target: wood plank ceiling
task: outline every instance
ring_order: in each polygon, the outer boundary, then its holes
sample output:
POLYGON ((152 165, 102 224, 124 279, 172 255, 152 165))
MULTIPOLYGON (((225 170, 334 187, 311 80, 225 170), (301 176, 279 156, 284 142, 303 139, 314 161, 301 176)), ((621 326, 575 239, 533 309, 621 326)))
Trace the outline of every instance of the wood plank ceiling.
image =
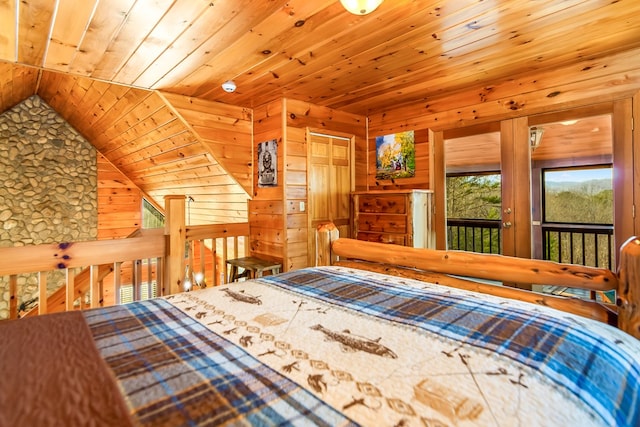
POLYGON ((238 153, 251 149, 251 109, 283 96, 362 115, 378 114, 406 105, 422 106, 429 111, 441 99, 476 88, 485 88, 539 73, 627 51, 631 58, 640 56, 640 0, 387 0, 373 13, 364 17, 348 14, 337 0, 13 0, 0 1, 0 112, 36 92, 100 149, 109 160, 134 180, 143 190, 157 197, 183 189, 207 194, 206 200, 213 209, 228 201, 241 206, 251 192, 250 163, 228 147, 232 141, 238 153), (218 129, 206 129, 205 109, 220 119, 218 129), (235 93, 225 93, 219 85, 232 78, 239 87, 235 93), (223 114, 215 102, 231 106, 223 114), (229 200, 214 195, 229 194, 229 200), (214 194, 207 188, 217 186, 214 194))

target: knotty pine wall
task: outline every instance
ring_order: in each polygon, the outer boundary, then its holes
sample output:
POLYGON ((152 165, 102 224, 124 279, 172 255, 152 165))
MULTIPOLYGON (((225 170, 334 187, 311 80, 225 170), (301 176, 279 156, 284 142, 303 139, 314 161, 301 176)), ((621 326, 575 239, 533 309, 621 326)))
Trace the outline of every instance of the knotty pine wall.
MULTIPOLYGON (((254 109, 254 145, 253 149, 254 175, 253 199, 249 203, 249 212, 251 251, 253 255, 282 261, 284 271, 301 268, 308 266, 308 238, 309 230, 307 210, 300 211, 300 201, 308 207, 307 158, 308 154, 306 137, 307 129, 322 133, 354 136, 357 149, 354 163, 356 170, 360 170, 362 178, 366 169, 366 118, 361 116, 291 99, 281 99, 254 109), (278 187, 258 188, 257 144, 276 138, 278 142, 278 187)), ((364 185, 364 178, 356 179, 355 188, 364 185)))
POLYGON ((270 103, 254 109, 254 123, 253 130, 254 134, 252 151, 253 177, 253 183, 252 200, 249 201, 248 218, 250 225, 250 251, 252 255, 281 262, 284 270, 288 269, 284 261, 287 255, 284 222, 284 187, 283 183, 286 146, 284 142, 285 129, 283 123, 284 100, 279 99, 270 103), (277 144, 277 178, 278 186, 258 188, 257 144, 276 138, 277 144))
POLYGON ((98 203, 98 240, 127 237, 142 226, 142 192, 135 184, 108 161, 102 154, 98 153, 97 157, 98 183, 97 191, 98 203))

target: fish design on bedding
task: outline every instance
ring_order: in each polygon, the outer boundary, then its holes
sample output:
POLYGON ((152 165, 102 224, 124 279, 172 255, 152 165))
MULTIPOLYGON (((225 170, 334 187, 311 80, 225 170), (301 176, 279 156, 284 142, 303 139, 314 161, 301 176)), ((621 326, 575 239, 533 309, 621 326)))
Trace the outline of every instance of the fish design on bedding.
POLYGON ((232 290, 228 288, 225 288, 221 290, 226 293, 230 297, 235 300, 251 304, 259 305, 263 304, 259 297, 254 296, 246 294, 242 291, 238 292, 232 290))
POLYGON ((352 334, 349 330, 345 330, 342 332, 338 332, 330 330, 319 324, 309 327, 313 330, 316 330, 322 332, 328 340, 335 341, 341 344, 346 351, 362 351, 379 356, 397 359, 397 354, 387 347, 379 343, 380 337, 374 340, 352 334))

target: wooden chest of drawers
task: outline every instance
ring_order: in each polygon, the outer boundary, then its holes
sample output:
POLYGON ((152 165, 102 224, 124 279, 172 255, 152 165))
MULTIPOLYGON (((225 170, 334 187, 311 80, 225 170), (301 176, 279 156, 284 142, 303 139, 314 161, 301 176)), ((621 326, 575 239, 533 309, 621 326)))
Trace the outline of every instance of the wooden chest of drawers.
POLYGON ((406 191, 379 191, 357 192, 352 193, 352 198, 354 217, 354 226, 353 235, 356 239, 416 247, 431 248, 435 247, 435 237, 432 230, 432 190, 408 190, 406 191))

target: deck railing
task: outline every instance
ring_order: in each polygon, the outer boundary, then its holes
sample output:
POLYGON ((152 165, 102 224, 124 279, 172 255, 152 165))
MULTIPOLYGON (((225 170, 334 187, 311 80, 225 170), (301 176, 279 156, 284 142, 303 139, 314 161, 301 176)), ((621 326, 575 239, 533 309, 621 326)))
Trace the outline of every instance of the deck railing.
POLYGON ((452 218, 447 220, 447 229, 448 249, 485 253, 490 253, 499 254, 501 251, 501 237, 500 220, 464 219, 456 219, 452 218))
POLYGON ((543 259, 552 261, 612 269, 615 264, 615 250, 613 236, 613 225, 604 225, 561 223, 543 223, 542 230, 543 259))
MULTIPOLYGON (((615 250, 613 238, 613 225, 578 224, 568 223, 544 223, 542 227, 542 259, 556 262, 606 268, 610 270, 615 266, 615 250)), ((500 220, 464 219, 447 219, 448 249, 487 253, 500 253, 500 220)), ((570 295, 594 300, 599 299, 609 302, 616 300, 612 293, 579 292, 572 289, 570 295)), ((544 292, 562 295, 569 291, 564 287, 559 286, 543 288, 544 292)))

